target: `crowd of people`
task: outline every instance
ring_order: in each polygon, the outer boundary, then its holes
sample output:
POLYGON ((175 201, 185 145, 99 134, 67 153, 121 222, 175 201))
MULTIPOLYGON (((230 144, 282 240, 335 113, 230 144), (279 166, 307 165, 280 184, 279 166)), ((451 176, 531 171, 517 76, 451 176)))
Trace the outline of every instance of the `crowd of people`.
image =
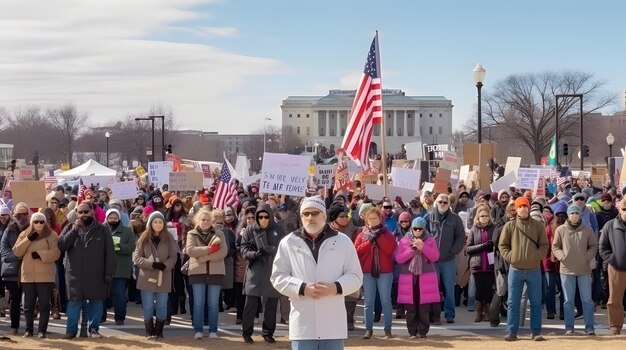
POLYGON ((455 323, 457 310, 463 304, 476 315, 474 322, 488 321, 496 328, 506 314, 506 341, 515 341, 529 302, 532 340, 542 340, 542 318, 563 320, 567 336, 574 333, 574 319, 584 318, 585 334, 595 336, 594 308, 607 308, 610 333, 618 336, 623 328, 626 280, 626 199, 612 187, 599 189, 576 177, 545 196, 534 196, 531 191, 504 190, 490 194, 461 185, 442 194, 423 191, 415 198, 370 200, 357 181, 351 191, 336 192, 331 188, 312 197, 296 198, 259 193, 258 185, 238 186, 238 201, 224 209, 211 207, 212 190, 181 194, 144 185, 134 200, 115 200, 107 188, 75 188, 59 186, 47 196, 47 208, 30 208, 24 202, 0 208, 0 293, 10 293, 9 314, 13 336, 23 327, 23 337, 47 338, 48 319, 66 317, 65 338, 102 337, 99 328, 111 307, 116 325, 124 325, 129 300, 142 304, 146 338, 161 339, 172 315, 190 312, 195 339, 202 339, 207 325, 209 338, 218 338, 219 312, 233 308, 245 342, 253 344, 254 320, 262 314, 262 339, 273 344, 277 321, 288 325, 293 349, 307 349, 320 345, 330 349, 341 349, 349 330, 354 330, 357 301, 364 299, 365 340, 373 337, 374 324, 382 318, 385 338, 391 338, 394 308, 396 319, 404 319, 410 338, 427 338, 431 324, 455 323), (22 308, 26 324, 19 324, 22 308), (33 327, 38 314, 38 329, 33 327))

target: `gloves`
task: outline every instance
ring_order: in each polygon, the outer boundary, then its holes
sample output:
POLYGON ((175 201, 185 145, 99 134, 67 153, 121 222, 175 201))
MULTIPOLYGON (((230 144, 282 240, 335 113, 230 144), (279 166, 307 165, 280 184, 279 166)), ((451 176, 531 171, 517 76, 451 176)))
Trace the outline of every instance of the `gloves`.
POLYGON ((214 253, 220 250, 220 245, 218 244, 214 244, 210 246, 208 246, 208 252, 209 254, 214 253))
POLYGON ((494 242, 490 240, 483 244, 484 248, 484 250, 489 252, 493 251, 494 247, 494 242))
POLYGON ((268 255, 272 255, 276 253, 276 247, 274 246, 269 246, 262 248, 262 251, 264 251, 264 253, 268 255))
POLYGON ((153 262, 152 265, 153 268, 161 271, 165 270, 166 266, 164 263, 160 262, 153 262))
POLYGON ((35 251, 31 253, 32 258, 35 259, 41 259, 40 254, 39 256, 38 252, 35 251))
POLYGON ((30 233, 27 237, 29 241, 33 241, 37 239, 39 236, 39 234, 35 231, 34 231, 30 233))

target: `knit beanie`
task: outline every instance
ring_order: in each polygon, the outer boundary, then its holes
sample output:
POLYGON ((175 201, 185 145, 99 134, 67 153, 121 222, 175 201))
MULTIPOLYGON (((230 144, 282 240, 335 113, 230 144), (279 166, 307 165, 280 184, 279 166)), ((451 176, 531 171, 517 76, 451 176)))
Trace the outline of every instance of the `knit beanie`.
POLYGON ((160 218, 163 222, 165 225, 165 219, 162 213, 158 211, 153 211, 155 212, 151 213, 148 219, 147 223, 147 227, 151 227, 151 225, 154 219, 160 218))
POLYGON ((312 196, 314 197, 310 197, 304 198, 301 204, 300 209, 300 213, 301 213, 306 209, 313 208, 318 210, 322 212, 326 211, 324 199, 323 201, 320 196, 312 196))
POLYGON ((565 201, 561 200, 560 200, 550 206, 554 214, 566 213, 567 211, 567 204, 565 201))
POLYGON ((108 219, 109 215, 113 214, 113 213, 117 215, 119 221, 120 219, 121 221, 121 216, 120 211, 114 208, 111 208, 107 210, 105 217, 105 219, 108 219))
POLYGON ((33 214, 30 219, 30 225, 32 226, 34 221, 42 221, 47 222, 46 218, 44 214, 40 212, 37 212, 33 214))
POLYGON ((412 218, 412 215, 405 211, 399 215, 399 221, 406 221, 410 222, 412 218))
POLYGON ((577 205, 573 204, 574 205, 570 205, 567 210, 567 214, 569 215, 573 213, 577 213, 580 214, 580 209, 577 205))
POLYGON ((515 207, 516 209, 521 206, 526 205, 524 206, 530 207, 528 199, 525 197, 520 197, 515 200, 515 207))
POLYGON ((360 205, 359 212, 359 216, 363 216, 368 210, 374 207, 375 206, 371 203, 364 203, 360 205))
POLYGON ((338 202, 333 202, 330 207, 327 211, 327 214, 329 222, 331 222, 335 221, 340 214, 344 212, 348 213, 348 208, 344 205, 338 202))
POLYGON ((416 217, 412 222, 412 227, 417 228, 425 228, 426 226, 426 221, 424 218, 420 217, 416 217))

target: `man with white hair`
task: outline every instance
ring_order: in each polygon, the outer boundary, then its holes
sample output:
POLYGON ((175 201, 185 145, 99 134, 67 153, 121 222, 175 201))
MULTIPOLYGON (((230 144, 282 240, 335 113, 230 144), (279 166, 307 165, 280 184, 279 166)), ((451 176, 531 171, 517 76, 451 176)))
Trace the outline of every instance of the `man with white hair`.
POLYGON ((363 275, 355 248, 350 238, 344 234, 334 230, 326 223, 325 202, 318 196, 303 199, 300 209, 300 214, 302 221, 302 228, 293 232, 280 242, 273 266, 271 280, 274 287, 281 293, 289 297, 291 301, 289 336, 294 350, 317 349, 343 349, 344 341, 347 337, 346 312, 344 305, 344 297, 356 291, 361 287, 363 275))
MULTIPOLYGON (((435 266, 440 280, 443 283, 445 296, 444 307, 444 316, 447 323, 454 323, 455 313, 455 286, 457 269, 455 256, 462 251, 465 245, 465 230, 461 218, 450 210, 449 197, 445 194, 439 194, 435 202, 436 206, 427 217, 429 233, 434 237, 440 252, 440 257, 435 266)), ((440 315, 434 315, 435 323, 440 323, 439 319, 440 315)))

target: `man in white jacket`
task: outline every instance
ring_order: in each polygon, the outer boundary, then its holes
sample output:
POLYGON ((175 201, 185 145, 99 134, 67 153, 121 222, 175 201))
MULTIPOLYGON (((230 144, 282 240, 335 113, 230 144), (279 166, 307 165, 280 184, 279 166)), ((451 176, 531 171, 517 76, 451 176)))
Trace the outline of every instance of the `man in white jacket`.
POLYGON ((271 281, 275 289, 290 298, 291 304, 289 335, 293 350, 307 350, 311 349, 330 350, 339 350, 344 348, 344 341, 347 337, 346 312, 344 305, 344 296, 353 293, 361 287, 363 275, 354 245, 348 236, 331 229, 326 223, 325 203, 319 196, 304 198, 300 208, 302 228, 293 232, 280 242, 273 265, 271 281))

